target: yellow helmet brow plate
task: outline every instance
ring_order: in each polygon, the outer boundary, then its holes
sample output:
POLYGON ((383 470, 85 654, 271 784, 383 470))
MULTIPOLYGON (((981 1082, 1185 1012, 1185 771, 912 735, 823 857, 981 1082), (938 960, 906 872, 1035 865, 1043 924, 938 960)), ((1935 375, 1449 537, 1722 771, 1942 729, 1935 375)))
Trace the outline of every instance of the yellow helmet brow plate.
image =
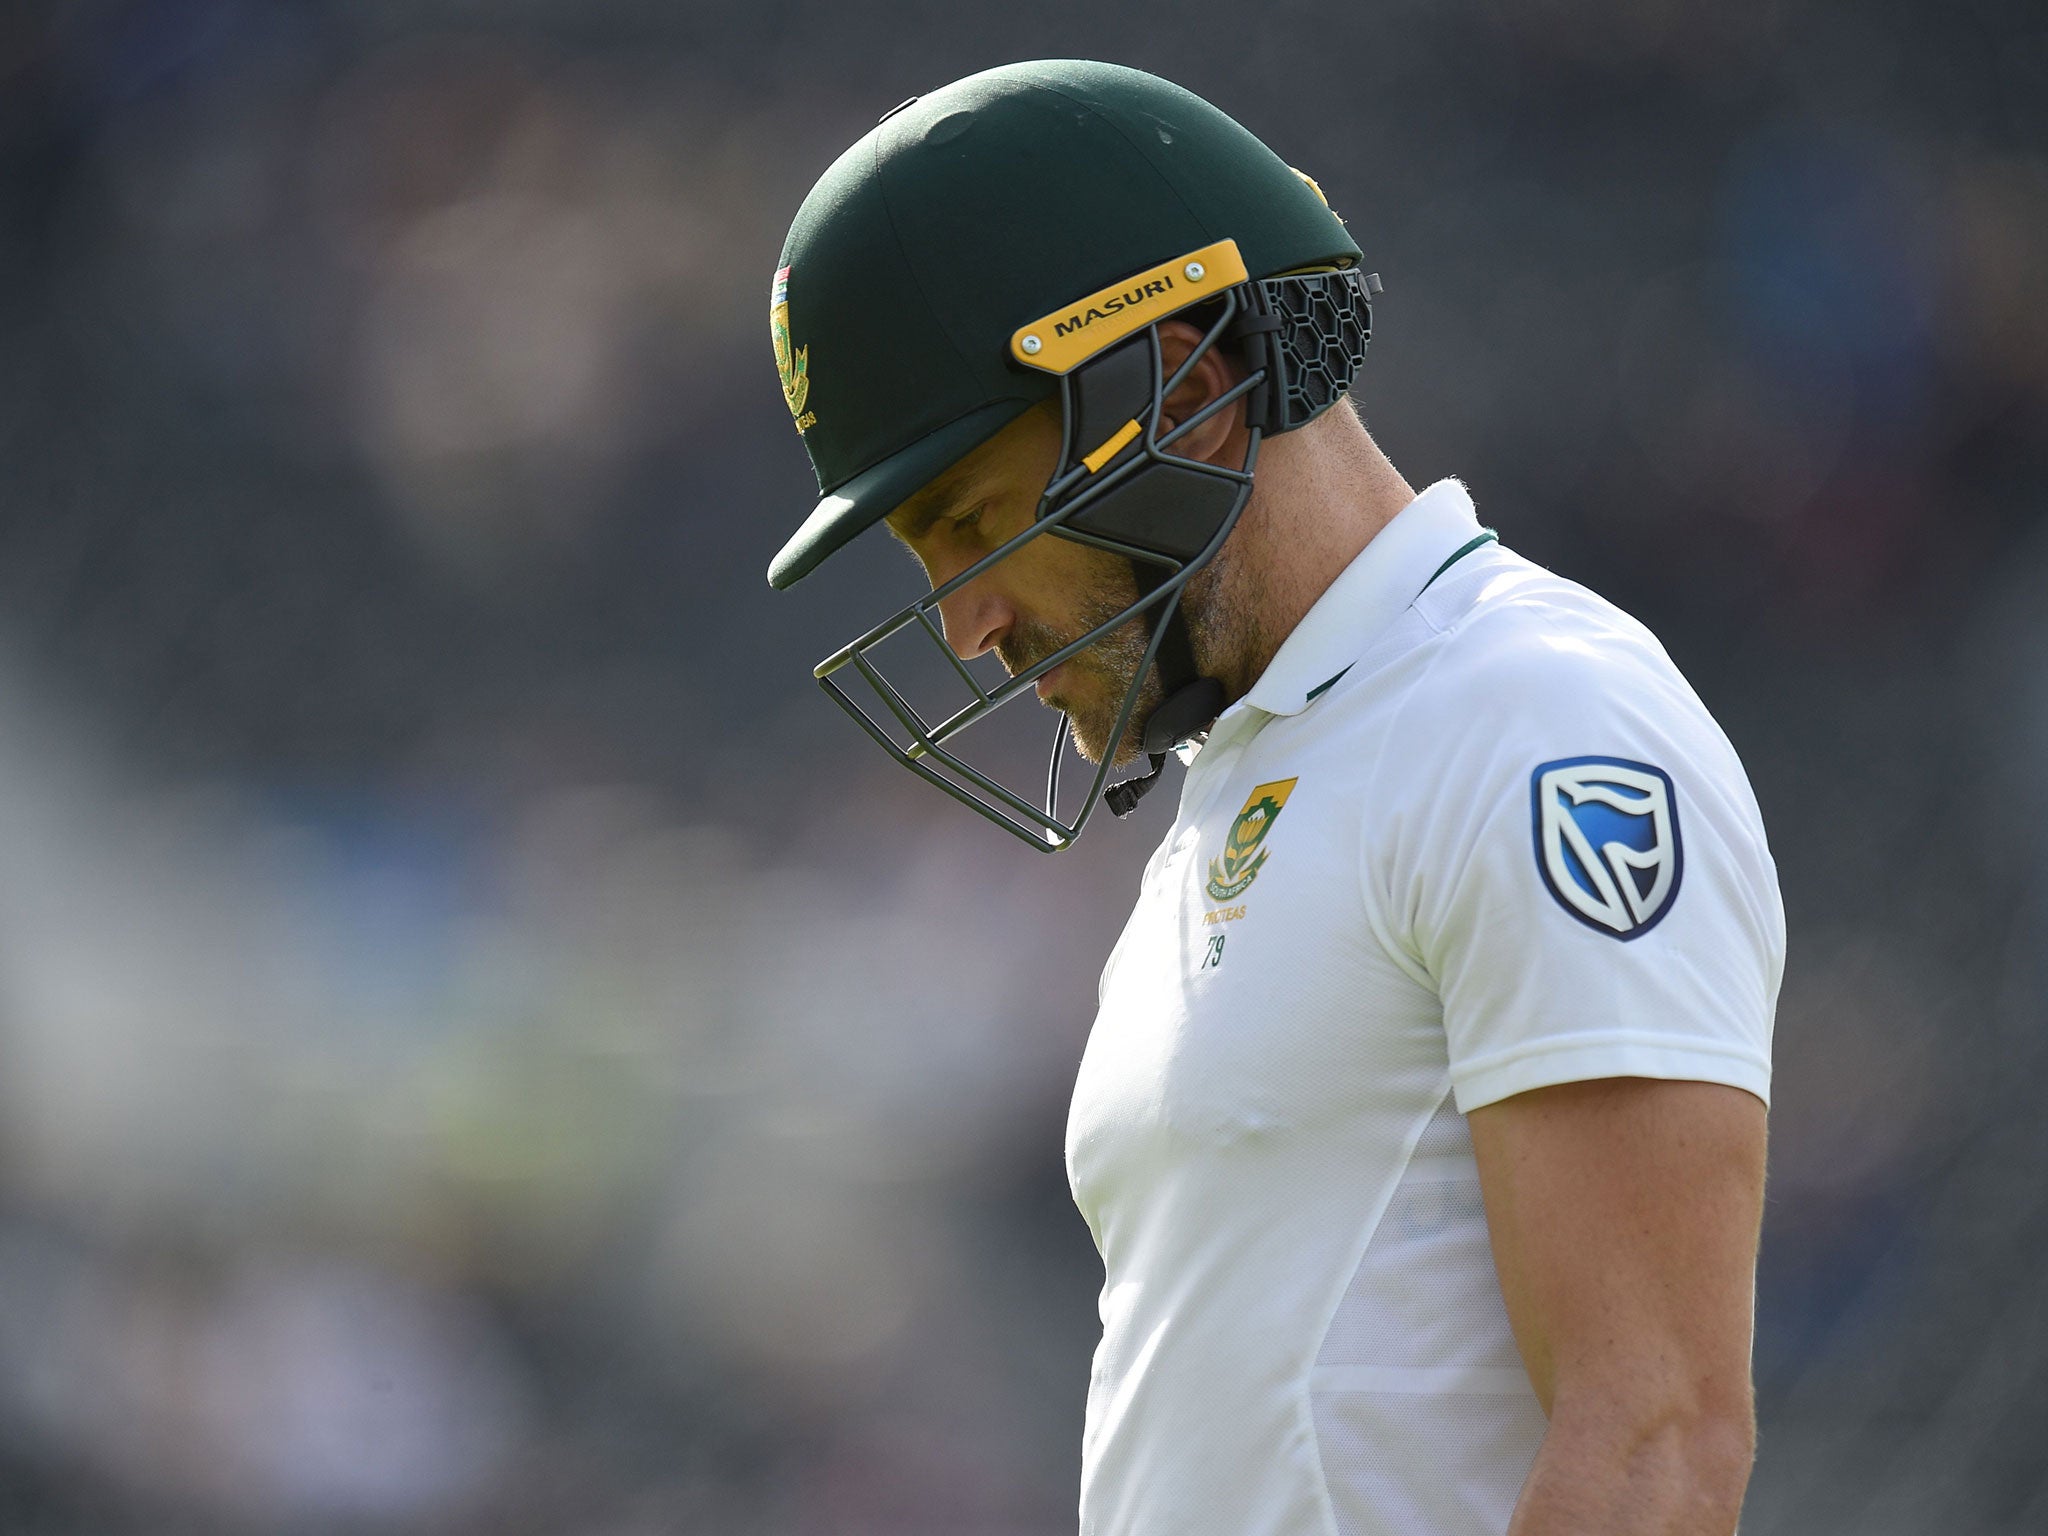
POLYGON ((1019 329, 1011 336, 1010 351, 1015 360, 1026 367, 1062 376, 1104 350, 1167 315, 1246 281, 1249 274, 1234 239, 1224 239, 1140 272, 1090 294, 1019 329))

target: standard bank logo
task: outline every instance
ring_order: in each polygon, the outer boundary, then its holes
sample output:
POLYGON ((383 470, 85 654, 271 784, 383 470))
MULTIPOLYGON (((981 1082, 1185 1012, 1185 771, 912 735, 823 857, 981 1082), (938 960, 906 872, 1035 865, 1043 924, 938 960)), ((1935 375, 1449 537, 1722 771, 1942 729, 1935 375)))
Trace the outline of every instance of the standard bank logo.
POLYGON ((1668 910, 1680 886, 1683 862, 1675 794, 1669 775, 1651 765, 1613 758, 1581 757, 1540 764, 1530 776, 1536 863, 1551 894, 1574 918, 1626 942, 1655 927, 1668 910))

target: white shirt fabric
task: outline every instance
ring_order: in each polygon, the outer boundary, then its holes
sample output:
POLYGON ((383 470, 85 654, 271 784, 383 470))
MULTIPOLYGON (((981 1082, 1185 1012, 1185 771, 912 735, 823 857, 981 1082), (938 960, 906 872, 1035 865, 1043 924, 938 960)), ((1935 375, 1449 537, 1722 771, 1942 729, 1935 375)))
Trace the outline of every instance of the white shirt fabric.
POLYGON ((1430 577, 1480 530, 1464 486, 1443 480, 1413 500, 1334 581, 1190 763, 1176 823, 1145 869, 1139 902, 1108 962, 1071 1109, 1066 1150, 1071 1189, 1103 1257, 1102 1328, 1088 1395, 1081 1486, 1082 1536, 1502 1536, 1545 1424, 1513 1343, 1490 1252, 1465 1112, 1516 1093, 1565 1081, 1627 1076, 1724 1082, 1768 1099, 1770 1040, 1783 953, 1783 914, 1758 809, 1734 751, 1652 634, 1604 600, 1491 542, 1430 577))

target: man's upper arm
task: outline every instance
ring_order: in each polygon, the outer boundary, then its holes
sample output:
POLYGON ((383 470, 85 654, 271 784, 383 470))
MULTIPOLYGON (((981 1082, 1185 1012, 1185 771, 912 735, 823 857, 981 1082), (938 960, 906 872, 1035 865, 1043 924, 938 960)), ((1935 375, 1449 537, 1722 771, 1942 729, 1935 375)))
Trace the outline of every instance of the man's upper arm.
POLYGON ((1772 1022, 1784 947, 1782 908, 1760 818, 1733 748, 1648 639, 1619 622, 1583 645, 1524 645, 1477 653, 1470 667, 1492 700, 1457 741, 1453 773, 1397 850, 1388 888, 1401 893, 1410 943, 1441 996, 1451 1082, 1473 1137, 1494 1252, 1516 1337, 1545 1411, 1581 1383, 1596 1387, 1603 1411, 1740 1413, 1746 1423, 1755 1254, 1761 1205, 1772 1022))
POLYGON ((1440 998, 1449 1082, 1473 1137, 1489 1232, 1510 1323, 1550 1426, 1516 1511, 1517 1533, 1727 1532, 1739 1508, 1754 1442, 1749 1367, 1773 1019, 1784 951, 1784 916, 1759 812, 1733 749, 1646 631, 1548 578, 1529 576, 1488 624, 1454 634, 1409 734, 1443 748, 1415 756, 1438 776, 1383 821, 1371 869, 1392 936, 1440 998))
POLYGON ((1748 1422, 1754 1272, 1765 1168, 1766 1108, 1752 1093, 1719 1083, 1611 1078, 1539 1088, 1475 1109, 1469 1118, 1496 1264, 1517 1343, 1546 1414, 1568 1399, 1588 1405, 1588 1411, 1662 1420, 1748 1422))

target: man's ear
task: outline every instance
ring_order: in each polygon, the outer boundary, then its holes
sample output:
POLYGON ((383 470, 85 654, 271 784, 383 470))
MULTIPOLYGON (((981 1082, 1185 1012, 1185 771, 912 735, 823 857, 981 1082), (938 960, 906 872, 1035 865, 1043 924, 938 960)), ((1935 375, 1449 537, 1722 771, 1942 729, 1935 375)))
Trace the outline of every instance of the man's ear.
MULTIPOLYGON (((1162 432, 1190 418, 1244 377, 1242 368, 1218 346, 1206 352, 1164 402, 1162 432)), ((1173 444, 1173 453, 1209 462, 1219 461, 1242 429, 1245 402, 1241 398, 1199 424, 1173 444)), ((1158 328, 1164 375, 1170 378, 1201 342, 1205 331, 1183 320, 1166 320, 1158 328)))

